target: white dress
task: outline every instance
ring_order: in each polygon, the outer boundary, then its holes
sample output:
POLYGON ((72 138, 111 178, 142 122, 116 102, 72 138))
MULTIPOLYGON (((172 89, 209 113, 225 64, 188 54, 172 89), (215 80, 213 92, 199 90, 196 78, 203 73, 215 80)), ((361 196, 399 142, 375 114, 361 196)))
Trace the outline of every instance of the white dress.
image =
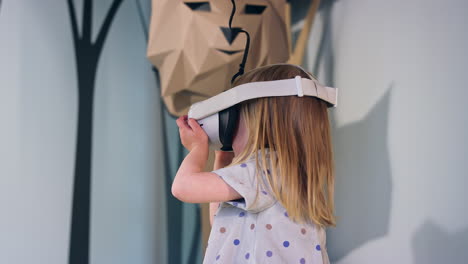
POLYGON ((325 230, 314 225, 301 225, 290 220, 284 207, 266 190, 260 190, 256 203, 254 203, 257 193, 255 159, 252 158, 244 163, 230 167, 212 171, 217 174, 244 198, 238 200, 222 203, 215 215, 203 263, 289 263, 295 263, 302 264, 306 263, 323 264, 328 264, 329 262, 326 250, 325 230))

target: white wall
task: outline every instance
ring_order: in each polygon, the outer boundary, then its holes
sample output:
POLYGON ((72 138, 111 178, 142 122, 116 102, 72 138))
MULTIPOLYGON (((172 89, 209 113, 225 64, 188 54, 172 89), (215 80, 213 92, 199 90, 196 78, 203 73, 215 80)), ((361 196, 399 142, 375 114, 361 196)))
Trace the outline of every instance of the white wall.
MULTIPOLYGON (((76 64, 66 1, 44 0, 4 0, 0 14, 0 232, 0 263, 28 264, 32 263, 67 264, 70 227, 71 205, 76 134, 77 110, 76 64)), ((162 175, 164 153, 159 152, 161 145, 159 131, 159 98, 150 66, 145 57, 145 41, 134 1, 124 1, 116 16, 106 42, 99 64, 96 85, 93 149, 90 263, 154 263, 166 260, 165 205, 163 185, 156 183, 162 175)), ((94 1, 94 33, 98 32, 111 1, 94 1)), ((81 22, 82 0, 75 2, 81 22)))
POLYGON ((333 262, 338 264, 351 263, 465 263, 468 258, 468 214, 466 210, 468 199, 465 190, 468 185, 467 141, 468 117, 465 103, 468 93, 465 82, 468 65, 468 15, 468 1, 429 1, 415 0, 409 1, 343 0, 325 2, 311 36, 307 63, 310 69, 318 71, 321 80, 340 89, 339 107, 332 112, 337 173, 336 186, 336 205, 339 226, 328 231, 328 250, 333 262))

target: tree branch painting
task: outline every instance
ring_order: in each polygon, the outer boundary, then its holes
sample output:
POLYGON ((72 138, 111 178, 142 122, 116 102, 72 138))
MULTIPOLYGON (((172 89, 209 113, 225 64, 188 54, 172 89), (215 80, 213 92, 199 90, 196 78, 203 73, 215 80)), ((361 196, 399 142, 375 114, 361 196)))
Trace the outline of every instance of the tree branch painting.
POLYGON ((76 10, 74 5, 73 0, 67 0, 68 9, 73 39, 76 62, 76 66, 78 85, 78 119, 73 194, 71 225, 69 252, 69 264, 85 264, 89 263, 90 210, 91 192, 91 171, 92 149, 92 130, 93 106, 95 87, 95 81, 98 63, 102 50, 105 41, 112 23, 119 8, 124 0, 114 0, 109 10, 99 31, 95 42, 92 41, 92 24, 93 5, 92 0, 84 0, 84 4, 82 24, 82 35, 79 34, 76 10))

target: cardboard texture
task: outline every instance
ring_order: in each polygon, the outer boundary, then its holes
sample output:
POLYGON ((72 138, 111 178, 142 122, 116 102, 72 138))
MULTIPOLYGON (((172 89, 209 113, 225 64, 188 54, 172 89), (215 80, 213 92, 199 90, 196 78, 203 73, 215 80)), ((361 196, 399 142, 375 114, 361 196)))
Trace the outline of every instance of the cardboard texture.
POLYGON ((186 114, 191 104, 211 97, 229 88, 231 77, 237 72, 242 59, 246 41, 246 36, 242 33, 237 34, 236 28, 242 28, 250 33, 251 45, 245 69, 247 71, 260 66, 275 63, 286 62, 289 58, 289 47, 285 17, 287 4, 285 0, 236 0, 237 10, 232 23, 233 32, 229 31, 228 23, 233 4, 228 0, 196 1, 168 0, 153 0, 149 39, 147 55, 151 62, 159 70, 162 95, 165 105, 171 114, 178 116, 186 114))

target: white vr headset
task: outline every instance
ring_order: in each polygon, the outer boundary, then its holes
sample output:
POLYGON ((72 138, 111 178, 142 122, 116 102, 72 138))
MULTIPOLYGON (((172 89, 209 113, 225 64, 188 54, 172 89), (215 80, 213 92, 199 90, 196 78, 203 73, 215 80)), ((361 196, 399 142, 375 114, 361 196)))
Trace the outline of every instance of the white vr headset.
POLYGON ((210 147, 215 150, 232 151, 232 144, 233 136, 239 113, 238 104, 251 99, 266 97, 285 96, 296 96, 301 97, 306 96, 315 97, 327 102, 330 107, 337 107, 337 101, 338 89, 324 86, 319 83, 312 77, 309 79, 296 76, 295 78, 271 81, 253 82, 240 85, 221 93, 206 100, 193 104, 188 113, 188 117, 197 120, 200 125, 208 135, 210 147))

